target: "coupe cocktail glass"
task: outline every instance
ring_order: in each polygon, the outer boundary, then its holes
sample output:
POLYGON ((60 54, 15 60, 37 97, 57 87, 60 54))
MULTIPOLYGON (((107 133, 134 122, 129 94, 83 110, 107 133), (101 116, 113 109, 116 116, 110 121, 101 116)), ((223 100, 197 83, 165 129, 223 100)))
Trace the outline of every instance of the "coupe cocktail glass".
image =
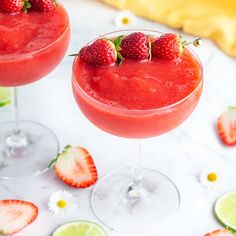
MULTIPOLYGON (((19 120, 17 96, 17 87, 31 83, 44 77, 57 66, 65 55, 69 43, 70 35, 70 30, 69 19, 65 9, 60 1, 54 12, 44 13, 33 12, 27 13, 21 13, 18 15, 6 15, 0 13, 1 20, 7 23, 4 25, 0 25, 0 31, 6 38, 9 37, 9 42, 14 39, 10 38, 15 36, 16 48, 26 43, 27 50, 19 53, 12 52, 0 55, 0 87, 11 87, 11 95, 12 99, 11 103, 12 117, 12 121, 0 124, 0 178, 4 179, 21 178, 31 176, 38 175, 44 172, 48 169, 48 164, 53 157, 58 153, 59 147, 58 139, 52 131, 46 127, 38 123, 24 120, 19 120), (28 34, 34 42, 26 42, 22 40, 24 34, 28 34), (21 34, 17 35, 14 31, 19 29, 21 27, 21 34), (60 32, 55 31, 56 27, 60 28, 60 32), (33 19, 37 18, 38 26, 33 19), (53 38, 49 43, 46 41, 53 38), (54 39, 56 33, 59 35, 54 39), (50 24, 52 28, 46 26, 50 24), (8 31, 5 29, 9 26, 8 31), (35 38, 31 34, 35 34, 35 38)), ((7 48, 8 44, 7 39, 5 42, 7 48)))
MULTIPOLYGON (((135 164, 132 168, 126 168, 116 171, 105 176, 98 182, 93 191, 91 201, 93 210, 100 220, 110 227, 121 232, 130 233, 143 233, 158 230, 174 216, 178 209, 180 204, 180 196, 177 188, 173 181, 163 174, 156 170, 141 167, 141 139, 155 136, 163 134, 175 128, 187 119, 198 103, 201 93, 203 84, 202 73, 202 67, 200 61, 190 49, 186 49, 197 65, 197 82, 194 88, 191 92, 181 99, 172 104, 154 109, 129 109, 120 107, 100 101, 87 93, 80 83, 80 70, 78 66, 80 58, 75 58, 73 69, 72 87, 75 99, 82 112, 94 125, 107 132, 122 137, 134 139, 138 139, 139 147, 139 155, 136 159, 135 164)), ((108 38, 114 38, 120 35, 125 35, 133 32, 138 31, 151 35, 160 36, 161 32, 144 30, 125 30, 111 33, 101 36, 108 38)), ((160 91, 160 96, 164 96, 164 92, 160 91)), ((166 62, 162 62, 164 67, 166 62)), ((174 76, 176 71, 172 71, 174 76)), ((129 97, 130 93, 125 95, 129 97)))

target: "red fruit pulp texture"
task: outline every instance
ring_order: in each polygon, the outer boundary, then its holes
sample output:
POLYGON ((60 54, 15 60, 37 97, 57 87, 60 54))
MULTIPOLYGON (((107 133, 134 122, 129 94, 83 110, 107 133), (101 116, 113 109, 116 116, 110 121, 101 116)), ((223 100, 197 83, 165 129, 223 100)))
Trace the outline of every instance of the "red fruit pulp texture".
POLYGON ((202 69, 200 63, 190 51, 186 49, 183 54, 178 60, 163 60, 154 58, 150 61, 124 60, 121 66, 97 67, 91 66, 85 63, 78 57, 74 64, 74 69, 73 90, 76 101, 87 118, 100 128, 110 133, 120 136, 130 138, 144 138, 158 135, 166 132, 174 128, 183 122, 192 112, 199 100, 202 88, 202 69))
POLYGON ((0 86, 7 86, 7 87, 24 85, 35 81, 46 75, 56 67, 63 57, 69 44, 70 32, 68 25, 68 17, 63 5, 58 5, 54 11, 44 13, 32 11, 28 13, 21 13, 17 15, 11 15, 0 13, 0 86))

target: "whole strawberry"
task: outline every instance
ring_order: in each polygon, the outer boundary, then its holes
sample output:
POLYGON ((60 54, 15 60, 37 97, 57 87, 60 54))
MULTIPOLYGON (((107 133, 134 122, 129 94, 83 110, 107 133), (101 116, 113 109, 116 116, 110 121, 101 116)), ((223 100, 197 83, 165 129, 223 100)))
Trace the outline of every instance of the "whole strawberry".
POLYGON ((98 39, 90 45, 82 48, 79 53, 80 58, 85 62, 92 65, 99 65, 97 66, 106 65, 110 65, 116 62, 117 58, 117 52, 114 44, 112 41, 105 39, 98 39))
POLYGON ((156 40, 152 43, 152 56, 154 57, 158 57, 158 58, 170 60, 175 59, 181 56, 183 52, 184 46, 184 42, 182 42, 181 37, 177 34, 172 33, 168 33, 161 36, 156 40))
POLYGON ((30 2, 32 6, 33 9, 40 12, 48 12, 53 11, 56 7, 57 4, 55 0, 30 0, 30 2))
POLYGON ((11 14, 19 14, 21 12, 26 12, 28 8, 32 7, 28 1, 29 0, 0 0, 0 12, 11 14))
POLYGON ((183 40, 181 36, 177 34, 171 33, 166 33, 168 34, 164 34, 155 40, 151 45, 151 52, 153 57, 157 57, 163 59, 170 60, 178 58, 183 54, 184 48, 188 45, 193 45, 196 47, 202 45, 202 41, 199 37, 191 42, 187 42, 186 40, 183 40))
POLYGON ((149 41, 148 36, 143 33, 139 32, 135 32, 127 36, 123 36, 123 38, 120 45, 121 51, 120 49, 120 54, 121 54, 123 58, 137 59, 138 60, 148 59, 150 55, 149 50, 149 41))

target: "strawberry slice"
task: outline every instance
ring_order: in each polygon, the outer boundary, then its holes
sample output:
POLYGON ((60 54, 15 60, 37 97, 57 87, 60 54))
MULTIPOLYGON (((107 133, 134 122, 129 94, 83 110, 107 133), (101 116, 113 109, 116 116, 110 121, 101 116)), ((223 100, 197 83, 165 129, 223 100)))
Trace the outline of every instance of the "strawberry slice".
POLYGON ((24 201, 18 200, 1 200, 0 203, 0 234, 13 234, 19 231, 25 227, 30 224, 37 218, 38 214, 38 208, 32 203, 24 201))
POLYGON ((234 234, 229 231, 225 229, 218 229, 220 230, 216 230, 210 233, 208 233, 205 235, 203 236, 233 236, 234 234))
POLYGON ((217 126, 217 130, 220 137, 224 144, 231 146, 236 145, 236 107, 229 107, 229 109, 223 113, 221 115, 218 119, 217 126))
POLYGON ((59 153, 55 160, 52 161, 49 166, 53 165, 55 162, 54 169, 54 170, 58 177, 66 184, 76 188, 84 188, 88 187, 92 185, 97 181, 98 177, 97 169, 96 168, 93 160, 91 156, 87 150, 81 147, 72 147, 68 145, 64 149, 62 153, 59 153))

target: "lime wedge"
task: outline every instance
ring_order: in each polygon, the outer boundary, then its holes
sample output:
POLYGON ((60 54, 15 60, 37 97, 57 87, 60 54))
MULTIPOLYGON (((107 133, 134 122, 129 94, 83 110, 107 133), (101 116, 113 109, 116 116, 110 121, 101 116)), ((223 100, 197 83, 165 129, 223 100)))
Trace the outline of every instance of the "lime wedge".
POLYGON ((233 230, 236 230, 236 191, 234 191, 225 194, 219 198, 216 202, 214 210, 215 212, 215 214, 220 223, 227 227, 228 227, 233 230))
POLYGON ((4 106, 10 103, 10 95, 9 88, 5 88, 1 87, 0 90, 0 107, 4 106))
POLYGON ((63 225, 56 229, 52 235, 53 236, 107 236, 107 235, 103 228, 95 223, 87 221, 77 221, 75 222, 71 222, 63 225))

